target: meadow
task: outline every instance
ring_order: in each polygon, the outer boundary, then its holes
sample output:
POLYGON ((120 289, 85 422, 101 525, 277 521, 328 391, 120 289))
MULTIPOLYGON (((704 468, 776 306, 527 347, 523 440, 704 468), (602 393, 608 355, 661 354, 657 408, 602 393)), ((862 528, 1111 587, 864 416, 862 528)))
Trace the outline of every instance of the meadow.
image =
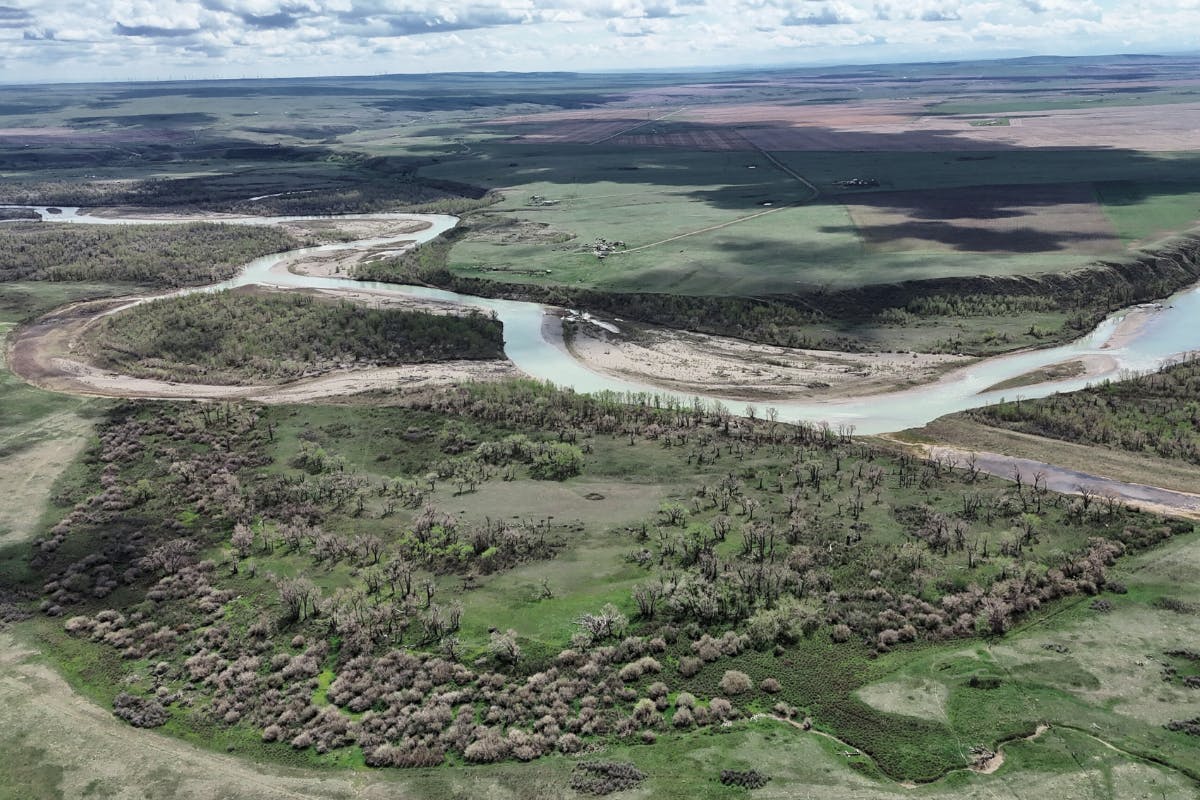
MULTIPOLYGON (((40 611, 15 629, 48 655, 77 690, 133 723, 269 763, 325 769, 549 760, 551 774, 582 746, 643 765, 658 787, 674 779, 673 751, 715 748, 711 772, 686 785, 708 797, 735 791, 714 780, 720 768, 739 770, 761 749, 812 738, 787 721, 837 737, 840 747, 816 748, 884 791, 896 780, 933 781, 1040 723, 1085 726, 1111 712, 1062 694, 1042 673, 1004 675, 976 652, 1008 643, 1006 632, 1065 614, 1087 621, 1094 605, 1128 589, 1110 576, 1134 554, 1165 541, 1192 542, 1191 525, 1027 489, 854 441, 846 432, 732 417, 728 412, 625 398, 586 398, 521 383, 437 390, 393 407, 373 396, 354 408, 126 403, 111 406, 87 451, 54 486, 46 525, 34 543, 9 546, 2 570, 11 592, 41 594, 40 611), (938 675, 948 712, 917 719, 870 685, 907 680, 909 673, 938 675), (1049 699, 1036 711, 1020 700, 1028 691, 1049 699), (956 706, 991 709, 959 715, 956 706)), ((1194 770, 1185 736, 1149 714, 1140 724, 1105 734, 1136 759, 1151 749, 1175 769, 1194 770)), ((446 766, 415 780, 456 783, 458 766, 446 766)), ((808 774, 779 766, 780 787, 808 774)))

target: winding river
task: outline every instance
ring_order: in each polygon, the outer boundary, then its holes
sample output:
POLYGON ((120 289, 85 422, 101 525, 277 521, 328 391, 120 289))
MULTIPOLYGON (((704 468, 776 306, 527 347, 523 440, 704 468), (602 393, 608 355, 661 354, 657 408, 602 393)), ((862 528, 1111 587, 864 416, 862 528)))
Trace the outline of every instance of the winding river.
MULTIPOLYGON (((1174 295, 1120 342, 1111 341, 1124 312, 1113 315, 1089 334, 1067 345, 984 359, 949 373, 937 382, 895 392, 842 399, 770 403, 783 421, 824 421, 834 425, 852 425, 858 433, 873 434, 920 426, 942 415, 1016 396, 1031 398, 1079 388, 1103 378, 1117 378, 1123 371, 1154 369, 1166 361, 1200 347, 1200 285, 1174 295), (1102 356, 1110 366, 1104 373, 999 392, 984 392, 988 387, 1040 368, 1089 356, 1102 356)), ((336 216, 231 217, 212 220, 229 224, 262 225, 321 219, 381 219, 427 221, 430 227, 415 233, 325 245, 263 257, 250 262, 236 278, 212 286, 183 290, 179 293, 220 290, 253 284, 290 288, 349 290, 448 302, 492 312, 504 325, 505 353, 520 370, 533 377, 584 392, 613 391, 675 396, 689 401, 694 397, 598 373, 578 362, 552 337, 546 338, 547 321, 557 324, 547 307, 534 303, 478 297, 423 287, 296 274, 278 267, 284 262, 309 254, 381 247, 403 241, 427 242, 456 226, 458 219, 449 215, 365 214, 336 216)), ((102 224, 176 224, 186 220, 91 216, 75 208, 62 208, 53 214, 45 207, 29 207, 48 222, 102 224)), ((700 395, 703 399, 724 402, 738 411, 744 403, 715 396, 700 395)))

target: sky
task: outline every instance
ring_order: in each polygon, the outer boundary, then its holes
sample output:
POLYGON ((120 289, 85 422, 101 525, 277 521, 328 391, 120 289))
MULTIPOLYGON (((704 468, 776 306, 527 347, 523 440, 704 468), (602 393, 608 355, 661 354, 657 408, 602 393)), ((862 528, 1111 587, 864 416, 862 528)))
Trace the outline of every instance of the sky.
POLYGON ((153 80, 468 71, 596 71, 620 69, 863 63, 1019 56, 1165 52, 1195 49, 1200 43, 1200 0, 713 0, 503 0, 441 3, 434 0, 0 0, 0 82, 153 80))

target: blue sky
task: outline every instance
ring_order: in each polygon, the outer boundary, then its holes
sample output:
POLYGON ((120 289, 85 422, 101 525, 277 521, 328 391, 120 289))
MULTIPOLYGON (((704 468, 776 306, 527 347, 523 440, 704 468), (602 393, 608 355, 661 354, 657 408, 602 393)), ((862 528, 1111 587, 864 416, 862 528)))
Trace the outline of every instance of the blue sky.
POLYGON ((505 0, 458 3, 417 0, 0 0, 0 81, 163 79, 490 70, 593 70, 757 64, 852 63, 911 60, 939 60, 1034 54, 1153 53, 1197 48, 1200 25, 1200 0, 730 0, 505 0))

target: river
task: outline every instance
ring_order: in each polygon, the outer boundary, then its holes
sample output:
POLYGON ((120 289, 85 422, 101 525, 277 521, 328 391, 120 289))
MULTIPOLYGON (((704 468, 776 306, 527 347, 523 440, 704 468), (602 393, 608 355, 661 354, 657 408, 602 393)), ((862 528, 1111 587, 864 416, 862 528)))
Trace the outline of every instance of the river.
MULTIPOLYGON (((770 403, 782 421, 823 421, 835 426, 850 425, 860 434, 876 434, 920 426, 942 415, 1018 396, 1033 398, 1075 389, 1104 378, 1118 378, 1123 371, 1147 371, 1200 346, 1200 289, 1200 285, 1174 295, 1116 346, 1108 346, 1125 311, 1112 315, 1092 332, 1069 344, 984 359, 947 374, 938 382, 889 393, 842 399, 770 403), (1112 365, 1104 374, 1045 383, 1002 392, 983 392, 989 387, 1039 368, 1088 356, 1104 356, 1112 365)), ((684 395, 594 372, 576 360, 552 337, 546 338, 545 323, 559 324, 549 308, 534 303, 477 297, 424 287, 295 274, 276 268, 282 262, 305 254, 380 247, 402 241, 428 242, 457 225, 455 216, 399 213, 331 216, 236 217, 209 220, 229 224, 263 225, 318 219, 383 219, 427 221, 431 225, 422 231, 391 237, 332 244, 263 257, 250 262, 236 278, 219 284, 180 292, 219 290, 254 284, 282 287, 364 291, 388 295, 423 298, 454 303, 491 312, 503 323, 506 355, 523 373, 583 392, 612 391, 668 395, 691 401, 694 395, 684 395)), ((46 207, 31 207, 47 222, 101 224, 175 224, 187 220, 91 216, 75 208, 62 207, 59 213, 50 213, 46 207)), ((737 412, 746 404, 700 394, 701 399, 724 402, 737 412)))

